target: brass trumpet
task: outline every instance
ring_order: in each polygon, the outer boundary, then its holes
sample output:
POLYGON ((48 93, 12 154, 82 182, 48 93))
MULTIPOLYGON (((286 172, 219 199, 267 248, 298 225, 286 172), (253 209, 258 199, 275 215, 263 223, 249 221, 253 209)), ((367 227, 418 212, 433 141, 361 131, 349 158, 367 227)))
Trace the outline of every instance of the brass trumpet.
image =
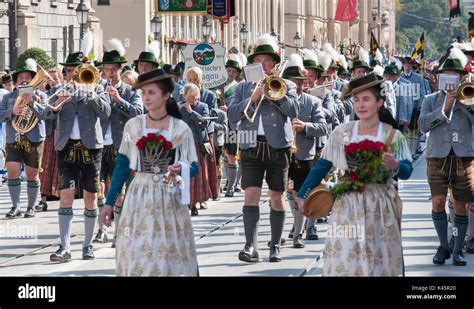
POLYGON ((259 81, 253 91, 251 97, 253 96, 257 89, 263 86, 263 90, 264 94, 256 106, 253 115, 249 117, 248 110, 253 103, 249 100, 243 112, 246 119, 252 123, 255 121, 256 116, 264 98, 266 98, 271 101, 276 101, 281 99, 287 94, 288 88, 285 82, 281 77, 286 66, 289 61, 285 61, 280 63, 272 70, 272 74, 267 76, 259 81))
POLYGON ((474 105, 474 82, 473 82, 471 73, 470 73, 465 77, 464 77, 457 91, 456 98, 459 102, 465 105, 474 105))

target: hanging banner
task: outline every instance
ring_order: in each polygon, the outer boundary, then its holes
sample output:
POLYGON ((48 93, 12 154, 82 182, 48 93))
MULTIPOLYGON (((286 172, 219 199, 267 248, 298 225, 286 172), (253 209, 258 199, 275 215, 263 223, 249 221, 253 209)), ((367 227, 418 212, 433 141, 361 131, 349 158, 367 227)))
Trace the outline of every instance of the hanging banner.
POLYGON ((208 0, 207 3, 207 13, 217 19, 222 20, 225 24, 228 23, 231 17, 235 16, 235 0, 208 0))
POLYGON ((225 65, 225 59, 226 49, 221 44, 213 43, 200 43, 198 44, 188 45, 182 50, 183 60, 185 64, 185 71, 192 67, 200 67, 203 72, 202 84, 204 88, 210 89, 218 87, 222 85, 227 81, 228 75, 225 65))
POLYGON ((201 15, 206 14, 207 10, 207 0, 156 0, 155 7, 158 14, 165 15, 201 15))

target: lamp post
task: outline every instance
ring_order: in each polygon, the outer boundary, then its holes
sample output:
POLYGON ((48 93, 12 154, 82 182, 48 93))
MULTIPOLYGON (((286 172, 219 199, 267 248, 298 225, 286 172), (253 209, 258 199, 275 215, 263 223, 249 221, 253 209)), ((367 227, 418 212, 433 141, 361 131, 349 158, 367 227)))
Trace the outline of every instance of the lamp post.
POLYGON ((295 46, 296 44, 297 50, 300 47, 301 39, 300 35, 299 37, 299 32, 296 32, 295 36, 293 38, 295 46))
POLYGON ((18 34, 17 11, 17 0, 7 0, 5 1, 8 5, 8 9, 0 11, 0 18, 4 16, 9 16, 9 51, 10 49, 9 58, 9 66, 12 71, 14 67, 17 59, 18 50, 17 41, 18 34))
POLYGON ((151 19, 150 24, 151 28, 151 32, 154 33, 154 39, 156 40, 160 40, 161 30, 162 32, 162 26, 163 20, 161 16, 156 16, 156 15, 151 19))
POLYGON ((244 54, 247 55, 246 46, 247 48, 247 39, 248 31, 245 23, 243 23, 241 28, 239 32, 240 32, 240 34, 242 42, 242 49, 244 54))
POLYGON ((319 42, 316 37, 316 35, 314 35, 312 41, 311 40, 312 48, 315 50, 317 50, 319 46, 319 42))
POLYGON ((211 25, 206 15, 205 17, 204 15, 202 27, 203 31, 204 40, 207 44, 210 35, 211 29, 211 25))
POLYGON ((89 8, 84 2, 84 0, 82 0, 76 8, 76 15, 78 22, 80 26, 80 42, 79 47, 80 51, 82 49, 81 42, 83 38, 84 34, 84 27, 87 22, 88 18, 89 8))

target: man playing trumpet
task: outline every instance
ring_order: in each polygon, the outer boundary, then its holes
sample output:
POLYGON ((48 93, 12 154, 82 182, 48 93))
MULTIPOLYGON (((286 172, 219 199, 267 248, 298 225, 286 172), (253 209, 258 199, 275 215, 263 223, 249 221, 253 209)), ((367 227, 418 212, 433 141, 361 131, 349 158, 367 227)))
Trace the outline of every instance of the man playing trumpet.
POLYGON ((27 59, 26 66, 22 67, 13 73, 13 80, 16 85, 16 89, 12 92, 5 95, 0 105, 0 122, 6 122, 6 168, 8 172, 8 187, 12 203, 12 207, 6 215, 7 218, 14 218, 20 215, 20 205, 21 183, 20 178, 21 166, 24 162, 27 181, 27 187, 28 205, 25 214, 25 218, 34 217, 35 213, 34 207, 40 190, 40 184, 38 176, 45 137, 45 108, 40 101, 45 99, 46 95, 38 90, 36 90, 32 93, 19 94, 19 87, 28 85, 36 75, 37 65, 34 59, 27 59), (25 133, 18 132, 11 122, 24 113, 25 109, 30 109, 32 113, 32 117, 38 117, 38 121, 35 126, 25 133))

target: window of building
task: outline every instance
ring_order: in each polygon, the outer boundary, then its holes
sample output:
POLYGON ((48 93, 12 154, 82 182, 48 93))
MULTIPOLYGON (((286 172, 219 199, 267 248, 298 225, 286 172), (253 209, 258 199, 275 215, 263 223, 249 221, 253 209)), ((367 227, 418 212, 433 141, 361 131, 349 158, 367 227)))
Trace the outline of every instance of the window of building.
POLYGON ((101 5, 110 5, 110 0, 98 0, 98 3, 96 4, 101 5))

